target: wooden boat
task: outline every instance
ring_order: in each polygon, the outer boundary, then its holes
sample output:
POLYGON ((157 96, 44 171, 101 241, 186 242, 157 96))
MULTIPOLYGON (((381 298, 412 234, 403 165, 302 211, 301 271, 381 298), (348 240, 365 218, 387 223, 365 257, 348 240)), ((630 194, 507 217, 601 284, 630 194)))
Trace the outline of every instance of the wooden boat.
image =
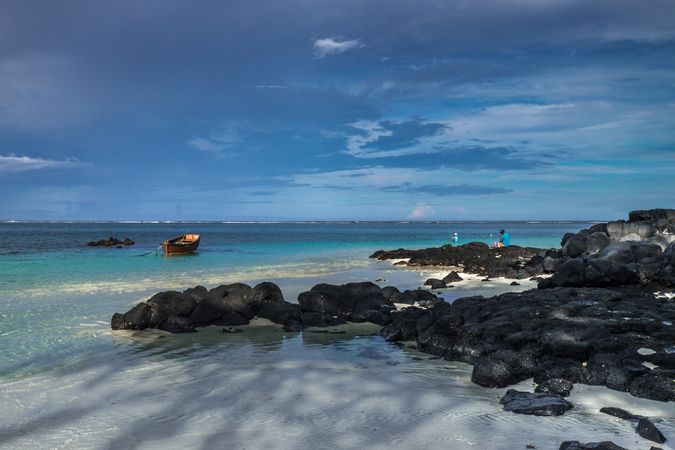
POLYGON ((162 243, 162 247, 165 255, 168 256, 194 253, 198 248, 200 240, 200 234, 185 234, 172 239, 167 240, 162 243))

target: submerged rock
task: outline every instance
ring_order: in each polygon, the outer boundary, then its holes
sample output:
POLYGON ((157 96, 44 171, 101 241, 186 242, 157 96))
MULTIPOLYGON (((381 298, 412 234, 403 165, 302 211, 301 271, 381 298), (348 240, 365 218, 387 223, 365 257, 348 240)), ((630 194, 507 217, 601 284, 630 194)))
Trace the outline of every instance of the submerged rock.
POLYGON ((116 238, 111 236, 109 239, 103 239, 96 241, 91 241, 87 243, 87 246, 100 246, 109 247, 122 248, 125 246, 130 246, 135 244, 133 240, 127 238, 123 241, 121 241, 116 238))
POLYGON ((560 444, 559 450, 629 450, 625 448, 617 445, 610 441, 594 442, 583 444, 578 441, 566 441, 560 444))
POLYGON ((441 289, 446 287, 446 283, 442 280, 433 278, 430 278, 425 281, 424 285, 430 286, 430 289, 441 289))
POLYGON ((559 396, 547 393, 533 393, 518 391, 513 389, 509 389, 500 401, 504 406, 504 410, 516 413, 543 416, 556 416, 561 415, 574 406, 571 403, 559 396))
POLYGON ((667 440, 660 431, 649 419, 643 417, 639 419, 636 431, 639 435, 646 439, 659 443, 663 443, 667 440))
POLYGON ((627 420, 639 420, 642 416, 635 415, 623 409, 614 407, 604 407, 600 409, 600 412, 622 419, 627 420))

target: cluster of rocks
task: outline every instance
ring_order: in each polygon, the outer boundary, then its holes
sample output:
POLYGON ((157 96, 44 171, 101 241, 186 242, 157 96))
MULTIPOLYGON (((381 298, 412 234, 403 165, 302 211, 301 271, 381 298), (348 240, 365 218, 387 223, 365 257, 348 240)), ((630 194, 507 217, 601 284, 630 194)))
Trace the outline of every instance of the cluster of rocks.
POLYGON ((462 281, 464 279, 456 271, 452 271, 442 279, 431 278, 427 279, 424 283, 424 285, 428 286, 432 289, 438 289, 450 287, 454 286, 450 283, 462 281))
MULTIPOLYGON (((559 396, 547 393, 531 393, 509 389, 500 400, 504 410, 521 414, 544 416, 558 416, 573 408, 573 404, 559 396)), ((612 407, 602 407, 600 412, 635 423, 635 432, 642 437, 657 443, 664 443, 667 439, 649 418, 633 414, 620 408, 612 407)), ((582 444, 578 441, 565 441, 560 445, 560 449, 574 449, 581 450, 602 449, 609 450, 624 449, 610 441, 582 444)))
MULTIPOLYGON (((563 237, 560 250, 511 247, 493 249, 482 243, 413 250, 378 251, 370 257, 380 259, 407 259, 407 266, 442 266, 487 277, 529 278, 546 272, 554 275, 539 282, 539 289, 487 298, 480 296, 462 298, 449 305, 427 290, 400 291, 392 286, 381 288, 374 283, 320 284, 299 295, 297 304, 285 301, 279 287, 269 281, 253 287, 238 283, 208 290, 200 286, 181 292, 162 292, 124 313, 112 316, 112 329, 158 328, 172 332, 195 331, 196 327, 210 325, 234 326, 246 324, 255 317, 267 318, 289 330, 336 325, 348 322, 371 322, 383 326, 382 335, 391 342, 414 341, 420 351, 473 365, 472 381, 485 387, 505 387, 533 377, 537 385, 534 393, 509 390, 501 400, 505 410, 526 414, 559 415, 573 407, 566 399, 576 383, 599 385, 657 401, 675 401, 675 301, 654 295, 655 291, 675 288, 675 210, 631 211, 628 221, 607 222, 563 237), (396 303, 414 306, 397 310, 396 303)), ((636 433, 659 444, 666 439, 648 419, 612 407, 601 411, 636 423, 636 433)), ((560 449, 622 449, 611 442, 587 443, 565 441, 560 449)), ((425 284, 436 290, 462 280, 455 270, 443 279, 428 279, 425 284)))
POLYGON ((487 244, 479 242, 472 242, 461 246, 445 245, 441 247, 416 250, 401 249, 389 251, 379 250, 370 256, 379 260, 400 259, 408 259, 406 266, 437 266, 452 267, 462 272, 476 274, 492 278, 503 277, 520 279, 532 277, 552 270, 553 267, 546 267, 546 257, 552 260, 559 257, 557 251, 537 248, 513 246, 498 248, 491 248, 487 244))
POLYGON ((646 417, 633 414, 620 408, 612 407, 605 407, 600 409, 600 412, 625 420, 636 423, 636 433, 645 438, 661 444, 667 440, 656 426, 652 423, 650 419, 646 417))
POLYGON ((506 294, 489 298, 469 297, 458 299, 453 304, 439 303, 426 310, 413 308, 392 313, 392 322, 383 328, 383 336, 390 341, 416 341, 419 350, 452 360, 473 364, 472 381, 486 387, 505 387, 532 377, 539 384, 538 391, 567 396, 574 383, 601 385, 642 397, 663 401, 675 401, 675 326, 675 303, 635 289, 569 288, 554 288, 506 294), (657 367, 651 369, 642 363, 651 363, 657 367))
MULTIPOLYGON (((501 277, 518 279, 529 278, 548 273, 554 275, 540 282, 540 288, 567 286, 586 287, 601 287, 634 284, 651 284, 656 287, 669 288, 675 286, 675 209, 655 209, 629 212, 629 219, 596 224, 577 233, 568 233, 562 238, 561 249, 542 249, 514 246, 494 249, 483 243, 475 242, 455 247, 451 245, 417 250, 398 249, 390 251, 379 250, 370 256, 379 260, 396 259, 408 260, 400 263, 409 266, 450 266, 462 271, 492 278, 501 277)), ((444 288, 445 280, 430 279, 427 284, 434 288, 444 288)))
POLYGON ((313 326, 330 326, 352 322, 370 322, 386 326, 391 320, 391 315, 396 309, 395 303, 430 307, 443 301, 426 290, 411 290, 402 292, 391 286, 382 288, 371 282, 351 283, 342 285, 320 284, 299 295, 297 303, 286 302, 278 285, 270 282, 264 282, 253 287, 240 283, 219 286, 210 290, 200 286, 188 289, 183 292, 171 291, 160 292, 144 302, 139 303, 124 314, 117 313, 113 315, 110 326, 114 329, 138 329, 157 328, 174 333, 196 331, 196 327, 213 325, 226 326, 246 325, 255 317, 264 318, 281 325, 290 332, 313 326))
POLYGON ((667 288, 675 286, 675 209, 655 209, 643 211, 634 211, 629 214, 629 219, 598 224, 574 234, 569 233, 564 236, 561 243, 560 257, 554 262, 555 270, 554 276, 539 285, 543 288, 557 286, 612 286, 632 284, 649 284, 667 288))
POLYGON ((112 236, 108 239, 103 239, 96 241, 91 241, 87 243, 87 246, 92 246, 92 247, 96 246, 111 247, 121 248, 124 246, 130 246, 136 244, 132 239, 126 238, 125 240, 121 241, 112 236))

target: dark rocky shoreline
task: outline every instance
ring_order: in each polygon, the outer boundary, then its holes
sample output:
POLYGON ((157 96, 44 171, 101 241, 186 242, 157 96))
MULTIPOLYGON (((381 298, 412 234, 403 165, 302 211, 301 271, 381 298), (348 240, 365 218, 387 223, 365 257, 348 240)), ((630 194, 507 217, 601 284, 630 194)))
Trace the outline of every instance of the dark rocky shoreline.
POLYGON ((441 266, 464 272, 492 278, 502 277, 518 279, 528 278, 545 273, 552 273, 555 267, 550 265, 552 261, 561 258, 560 252, 553 249, 545 249, 514 246, 492 249, 486 244, 479 242, 473 242, 459 246, 446 245, 438 248, 429 248, 417 250, 409 250, 401 249, 389 251, 380 250, 369 256, 378 260, 399 259, 410 259, 405 265, 410 267, 427 266, 441 266))
POLYGON ((200 286, 180 292, 174 291, 160 292, 146 301, 138 304, 124 314, 114 313, 111 323, 112 328, 137 330, 149 328, 157 328, 174 333, 196 331, 196 327, 213 325, 224 326, 235 326, 246 325, 255 317, 264 318, 281 325, 288 331, 298 331, 304 328, 333 326, 353 322, 369 322, 383 326, 391 323, 396 303, 418 306, 420 311, 444 302, 433 294, 425 290, 410 290, 402 292, 391 286, 381 288, 372 282, 350 283, 343 285, 319 284, 298 296, 298 303, 286 302, 278 285, 270 282, 264 282, 253 287, 240 283, 219 286, 210 290, 200 286))
MULTIPOLYGON (((234 326, 246 324, 255 317, 266 318, 292 331, 355 322, 370 322, 383 326, 382 335, 391 342, 414 341, 420 351, 473 365, 472 381, 485 387, 506 387, 532 377, 537 385, 536 394, 511 391, 502 399, 506 409, 528 414, 562 414, 570 407, 564 400, 576 384, 601 385, 639 397, 666 402, 675 401, 675 301, 657 293, 675 288, 675 210, 631 211, 628 221, 608 222, 563 237, 560 250, 514 247, 492 249, 481 243, 416 250, 379 251, 370 256, 379 260, 409 258, 407 266, 441 266, 489 277, 527 278, 546 273, 553 275, 540 281, 538 289, 486 298, 479 296, 460 298, 450 305, 427 290, 400 291, 394 286, 383 287, 367 282, 340 285, 320 284, 298 296, 298 303, 287 303, 277 285, 267 282, 252 287, 239 283, 208 289, 200 286, 181 292, 162 292, 124 313, 112 316, 112 329, 157 328, 172 332, 190 332, 207 325, 234 326), (411 305, 398 311, 395 303, 411 305)), ((619 448, 615 447, 588 447, 569 440, 564 448, 619 448)), ((637 430, 658 437, 644 421, 637 430)), ((455 273, 440 281, 444 284, 457 279, 455 273)))

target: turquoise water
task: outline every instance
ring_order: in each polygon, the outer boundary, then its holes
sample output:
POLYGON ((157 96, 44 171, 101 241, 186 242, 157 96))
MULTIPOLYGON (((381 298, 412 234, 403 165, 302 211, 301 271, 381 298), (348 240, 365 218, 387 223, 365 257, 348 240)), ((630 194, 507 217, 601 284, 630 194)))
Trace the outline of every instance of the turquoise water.
POLYGON ((101 285, 110 288, 140 284, 157 284, 158 289, 165 280, 180 280, 194 284, 205 282, 218 274, 256 272, 273 277, 277 274, 327 269, 332 265, 363 264, 374 250, 403 247, 418 248, 448 244, 451 233, 458 232, 461 244, 472 241, 493 242, 501 226, 509 230, 514 245, 542 247, 557 247, 564 232, 575 231, 589 225, 584 223, 267 223, 205 223, 135 224, 105 223, 1 223, 0 228, 0 296, 52 296, 56 292, 77 292, 80 287, 101 285), (175 258, 136 255, 154 251, 163 240, 187 232, 200 233, 202 238, 198 255, 175 258), (137 244, 124 249, 87 247, 85 242, 109 237, 132 238, 137 244))
MULTIPOLYGON (((1 223, 0 229, 0 337, 4 344, 0 350, 0 377, 19 377, 84 359, 95 353, 109 351, 112 345, 107 336, 111 314, 128 310, 132 304, 161 290, 182 289, 199 284, 211 287, 220 284, 240 281, 252 284, 267 280, 279 283, 288 301, 294 301, 298 293, 322 281, 337 283, 381 279, 382 266, 367 257, 377 249, 418 248, 447 244, 451 233, 458 232, 461 244, 470 241, 493 242, 500 227, 508 228, 514 244, 526 246, 556 247, 564 233, 588 226, 584 223, 213 223, 1 223), (154 251, 163 240, 187 232, 200 233, 202 238, 198 254, 193 256, 171 257, 155 256, 154 251), (136 242, 134 246, 120 249, 87 247, 86 242, 109 237, 130 238, 136 242)), ((415 287, 419 280, 414 279, 401 288, 415 287)))

